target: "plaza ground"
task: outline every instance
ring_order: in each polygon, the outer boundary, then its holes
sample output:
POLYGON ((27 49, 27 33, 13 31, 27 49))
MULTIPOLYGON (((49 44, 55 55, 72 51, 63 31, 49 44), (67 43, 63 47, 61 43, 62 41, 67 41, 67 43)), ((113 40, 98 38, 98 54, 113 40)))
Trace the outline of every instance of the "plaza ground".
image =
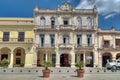
POLYGON ((44 68, 25 68, 27 69, 23 68, 10 68, 12 69, 1 68, 0 71, 0 80, 120 80, 120 70, 117 70, 117 72, 114 71, 114 72, 110 70, 106 70, 104 69, 100 70, 93 68, 89 68, 85 69, 85 74, 84 78, 78 78, 76 75, 75 69, 67 68, 51 68, 51 73, 50 78, 43 78, 42 75, 42 69, 44 68))

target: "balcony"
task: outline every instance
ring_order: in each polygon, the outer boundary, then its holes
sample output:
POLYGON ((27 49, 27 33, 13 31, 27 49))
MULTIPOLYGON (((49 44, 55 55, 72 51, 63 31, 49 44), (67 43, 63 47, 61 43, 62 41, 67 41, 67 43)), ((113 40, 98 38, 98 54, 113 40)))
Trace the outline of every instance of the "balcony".
POLYGON ((36 25, 35 28, 36 29, 56 29, 58 27, 55 25, 43 25, 45 26, 40 25, 36 25))
POLYGON ((70 50, 71 50, 74 45, 69 43, 64 44, 66 43, 62 43, 57 46, 62 50, 67 50, 65 49, 70 50))
POLYGON ((55 48, 55 44, 37 44, 37 48, 55 48))
POLYGON ((90 45, 85 44, 87 45, 83 44, 85 45, 76 44, 75 47, 76 50, 93 50, 94 48, 94 44, 90 45))
POLYGON ((21 41, 17 38, 12 38, 6 39, 0 38, 0 43, 33 43, 33 38, 25 38, 22 40, 21 41))
POLYGON ((59 29, 75 29, 75 25, 61 25, 60 24, 59 29))
POLYGON ((103 45, 99 48, 97 49, 100 50, 105 50, 106 51, 111 50, 115 50, 113 47, 113 45, 103 45))

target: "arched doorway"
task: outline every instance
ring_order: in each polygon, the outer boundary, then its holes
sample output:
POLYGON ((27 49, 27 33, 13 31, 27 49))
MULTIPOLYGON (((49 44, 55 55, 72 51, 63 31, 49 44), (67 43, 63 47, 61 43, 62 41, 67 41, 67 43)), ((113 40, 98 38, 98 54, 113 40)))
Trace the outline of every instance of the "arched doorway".
POLYGON ((120 54, 119 52, 116 56, 116 59, 120 59, 120 54))
POLYGON ((0 55, 1 53, 0 57, 0 61, 4 59, 4 58, 8 60, 10 63, 10 54, 11 50, 8 48, 6 47, 1 49, 1 51, 0 55))
POLYGON ((69 67, 70 65, 70 55, 68 54, 61 54, 60 57, 60 66, 63 67, 69 67))
POLYGON ((112 57, 111 53, 103 53, 102 58, 102 65, 104 68, 107 62, 107 60, 112 61, 112 57))
POLYGON ((24 49, 19 47, 20 48, 16 48, 14 51, 14 68, 15 66, 19 66, 23 67, 25 63, 25 50, 24 49))

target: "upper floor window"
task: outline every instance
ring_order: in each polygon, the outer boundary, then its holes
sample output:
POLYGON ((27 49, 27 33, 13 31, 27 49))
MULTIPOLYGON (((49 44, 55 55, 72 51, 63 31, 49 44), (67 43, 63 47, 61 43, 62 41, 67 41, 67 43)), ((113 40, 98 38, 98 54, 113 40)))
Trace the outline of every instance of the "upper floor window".
POLYGON ((64 18, 63 21, 63 25, 68 25, 69 23, 69 19, 68 18, 64 18))
POLYGON ((24 41, 24 32, 19 32, 18 35, 18 41, 24 41))
POLYGON ((81 34, 77 34, 77 45, 80 46, 82 45, 82 38, 81 34))
POLYGON ((87 36, 87 44, 88 46, 92 46, 92 36, 93 35, 89 34, 87 36))
POLYGON ((44 39, 45 35, 44 34, 40 34, 40 45, 43 46, 44 46, 44 39))
POLYGON ((51 27, 54 28, 55 24, 55 18, 53 17, 51 17, 51 27))
POLYGON ((87 26, 88 28, 92 28, 92 20, 89 16, 87 19, 87 26))
POLYGON ((45 23, 46 21, 44 17, 41 17, 40 20, 40 24, 43 28, 45 25, 45 23))
POLYGON ((4 32, 3 35, 3 41, 9 41, 9 32, 4 32))
POLYGON ((50 34, 51 44, 51 46, 54 46, 55 44, 55 34, 50 34))
POLYGON ((110 45, 110 41, 108 40, 104 40, 104 44, 103 47, 109 47, 110 45))
POLYGON ((82 21, 81 17, 77 17, 77 27, 80 28, 82 27, 82 21))
POLYGON ((67 35, 63 35, 63 44, 69 44, 69 36, 67 35))
POLYGON ((116 39, 116 40, 115 43, 116 41, 116 46, 120 46, 120 39, 116 39))

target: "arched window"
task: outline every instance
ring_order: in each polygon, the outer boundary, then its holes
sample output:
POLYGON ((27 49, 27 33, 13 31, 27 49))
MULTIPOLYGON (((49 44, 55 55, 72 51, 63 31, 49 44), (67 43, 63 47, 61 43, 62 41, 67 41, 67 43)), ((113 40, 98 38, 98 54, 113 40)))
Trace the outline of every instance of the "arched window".
POLYGON ((81 17, 77 17, 77 27, 80 28, 82 27, 82 21, 81 17))
POLYGON ((51 17, 51 27, 54 28, 55 24, 55 18, 53 17, 51 17))
POLYGON ((88 28, 92 28, 92 20, 89 16, 87 19, 87 26, 88 28))
POLYGON ((44 17, 41 17, 40 20, 40 26, 44 27, 45 26, 45 22, 46 22, 44 17))

